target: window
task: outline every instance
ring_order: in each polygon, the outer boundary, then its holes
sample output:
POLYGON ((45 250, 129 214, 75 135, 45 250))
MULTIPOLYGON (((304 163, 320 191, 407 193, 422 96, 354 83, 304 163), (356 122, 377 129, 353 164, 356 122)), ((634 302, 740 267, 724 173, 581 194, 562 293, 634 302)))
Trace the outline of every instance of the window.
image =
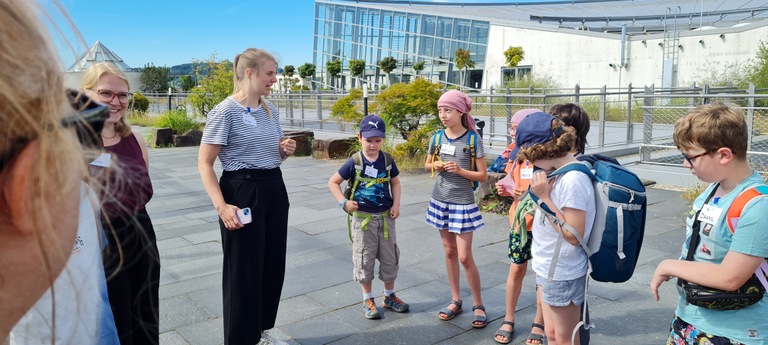
POLYGON ((532 66, 518 66, 516 67, 502 67, 502 79, 501 81, 502 85, 523 80, 530 77, 532 70, 532 66))

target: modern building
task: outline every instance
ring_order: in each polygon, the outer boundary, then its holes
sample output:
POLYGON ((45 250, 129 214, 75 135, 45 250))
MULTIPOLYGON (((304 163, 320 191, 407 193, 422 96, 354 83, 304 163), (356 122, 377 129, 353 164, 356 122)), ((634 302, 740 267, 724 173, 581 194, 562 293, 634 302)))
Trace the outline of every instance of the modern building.
POLYGON ((88 50, 78 57, 78 58, 65 72, 65 86, 70 88, 79 89, 83 74, 87 69, 95 64, 103 62, 109 62, 113 64, 119 69, 125 73, 131 86, 132 91, 140 90, 141 84, 140 78, 141 72, 132 68, 123 61, 117 54, 113 52, 100 42, 96 41, 88 50))
POLYGON ((361 78, 373 85, 381 85, 419 75, 444 84, 484 89, 502 87, 512 80, 531 75, 538 78, 550 79, 562 87, 625 87, 630 83, 636 86, 676 87, 722 79, 740 69, 755 57, 762 41, 768 46, 768 0, 590 0, 507 2, 429 1, 315 0, 314 61, 317 68, 316 81, 324 87, 355 87, 361 78), (505 51, 513 47, 521 47, 525 57, 514 68, 507 65, 505 51), (468 50, 473 65, 461 70, 456 65, 456 50, 468 50), (349 61, 363 59, 366 67, 362 78, 350 74, 349 61), (390 56, 398 62, 388 76, 379 67, 379 61, 390 56), (341 61, 341 71, 335 79, 328 72, 327 63, 335 60, 341 61), (423 70, 414 69, 423 63, 423 70))

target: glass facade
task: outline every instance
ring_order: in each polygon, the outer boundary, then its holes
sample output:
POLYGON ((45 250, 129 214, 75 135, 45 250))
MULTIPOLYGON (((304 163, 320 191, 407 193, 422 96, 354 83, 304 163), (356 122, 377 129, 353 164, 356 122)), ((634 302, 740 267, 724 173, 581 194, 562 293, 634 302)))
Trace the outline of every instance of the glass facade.
POLYGON ((315 26, 313 59, 316 66, 316 81, 324 88, 340 88, 359 87, 359 78, 350 76, 349 60, 363 59, 366 66, 363 79, 371 85, 378 86, 400 81, 407 81, 417 74, 434 81, 452 85, 462 85, 462 74, 454 65, 455 53, 458 48, 469 50, 471 60, 475 63, 475 67, 466 71, 463 82, 465 87, 478 88, 482 86, 490 22, 377 9, 357 5, 315 2, 315 26), (388 75, 379 69, 379 60, 390 56, 397 60, 397 67, 388 75), (326 69, 326 62, 339 60, 343 63, 341 73, 333 80, 326 69), (419 72, 413 69, 413 65, 423 61, 423 69, 419 72))

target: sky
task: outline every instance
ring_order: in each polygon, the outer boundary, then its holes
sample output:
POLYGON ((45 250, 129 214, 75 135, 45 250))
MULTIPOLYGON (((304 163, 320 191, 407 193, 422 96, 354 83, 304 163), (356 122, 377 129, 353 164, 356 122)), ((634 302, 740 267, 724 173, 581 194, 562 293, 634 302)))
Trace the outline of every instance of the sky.
MULTIPOLYGON (((143 67, 147 64, 167 67, 210 58, 215 53, 217 60, 233 60, 235 55, 250 47, 261 48, 276 54, 280 66, 293 65, 297 67, 307 62, 312 62, 314 11, 314 0, 194 0, 190 1, 156 0, 111 1, 105 0, 60 0, 85 41, 81 44, 74 33, 60 22, 60 18, 53 18, 64 31, 58 38, 53 35, 65 69, 76 61, 77 57, 98 41, 120 57, 132 68, 143 67), (74 44, 74 48, 67 48, 65 42, 74 44)), ((435 0, 435 2, 477 2, 482 0, 435 0)), ((533 0, 516 0, 522 2, 533 0)))

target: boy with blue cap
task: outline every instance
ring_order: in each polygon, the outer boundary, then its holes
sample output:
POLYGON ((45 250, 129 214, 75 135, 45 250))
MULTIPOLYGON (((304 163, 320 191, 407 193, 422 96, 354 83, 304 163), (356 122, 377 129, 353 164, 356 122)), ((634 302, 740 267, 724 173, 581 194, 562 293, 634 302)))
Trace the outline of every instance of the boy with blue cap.
POLYGON ((351 214, 350 236, 353 244, 353 279, 361 284, 364 300, 364 316, 369 319, 378 319, 382 317, 376 306, 372 292, 375 260, 379 260, 379 269, 378 278, 385 283, 383 307, 399 312, 407 312, 410 306, 398 298, 393 291, 399 267, 399 250, 396 244, 395 220, 400 214, 399 210, 401 191, 399 172, 390 154, 381 150, 385 136, 386 125, 381 117, 369 114, 362 119, 358 136, 361 146, 361 151, 352 155, 329 180, 328 187, 342 210, 351 214), (341 191, 341 184, 345 179, 353 186, 348 197, 341 191))

